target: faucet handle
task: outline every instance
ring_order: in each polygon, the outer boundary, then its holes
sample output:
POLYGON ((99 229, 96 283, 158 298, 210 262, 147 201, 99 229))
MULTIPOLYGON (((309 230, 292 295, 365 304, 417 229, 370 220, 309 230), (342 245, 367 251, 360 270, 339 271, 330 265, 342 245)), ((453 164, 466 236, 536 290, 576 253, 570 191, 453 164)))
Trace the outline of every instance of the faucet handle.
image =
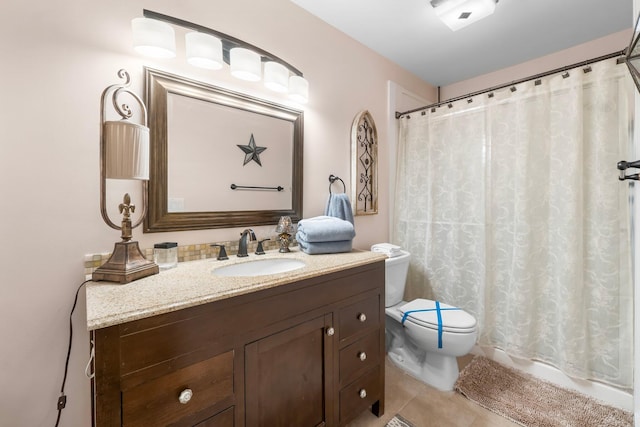
POLYGON ((221 244, 212 244, 209 246, 214 247, 220 247, 220 249, 218 255, 217 260, 228 260, 228 257, 226 251, 225 246, 221 244))
POLYGON ((269 237, 258 242, 255 254, 258 255, 264 255, 265 253, 262 243, 265 241, 271 240, 270 239, 269 237))

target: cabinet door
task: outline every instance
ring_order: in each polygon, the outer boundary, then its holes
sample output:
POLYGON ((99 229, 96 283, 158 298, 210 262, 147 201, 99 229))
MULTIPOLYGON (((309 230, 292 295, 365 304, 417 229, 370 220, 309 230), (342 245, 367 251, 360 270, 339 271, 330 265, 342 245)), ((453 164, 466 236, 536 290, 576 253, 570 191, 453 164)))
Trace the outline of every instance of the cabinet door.
POLYGON ((331 374, 333 370, 332 361, 334 336, 332 326, 332 315, 328 314, 310 320, 259 340, 245 346, 245 394, 246 426, 277 427, 310 427, 331 425, 327 418, 333 413, 331 374))

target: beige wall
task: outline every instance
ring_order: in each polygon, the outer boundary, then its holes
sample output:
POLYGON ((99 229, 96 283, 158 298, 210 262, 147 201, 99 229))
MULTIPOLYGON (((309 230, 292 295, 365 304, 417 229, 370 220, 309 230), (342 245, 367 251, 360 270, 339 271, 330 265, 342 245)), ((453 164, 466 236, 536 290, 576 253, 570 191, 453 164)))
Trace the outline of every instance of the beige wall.
MULTIPOLYGON (((356 247, 363 248, 388 238, 390 165, 387 157, 389 140, 395 137, 394 122, 389 120, 387 89, 389 80, 421 98, 435 100, 435 89, 285 0, 236 0, 227 2, 150 0, 107 1, 87 0, 4 0, 0 17, 0 77, 4 87, 0 94, 0 196, 2 201, 0 221, 0 427, 54 425, 68 337, 68 316, 76 289, 83 279, 83 255, 111 250, 120 233, 105 226, 99 214, 98 142, 100 94, 106 86, 117 83, 116 71, 124 67, 132 74, 134 89, 142 95, 142 66, 149 66, 282 103, 285 98, 269 93, 258 84, 240 82, 227 77, 226 72, 206 72, 187 66, 180 51, 177 59, 161 61, 145 59, 132 52, 129 22, 146 8, 217 29, 268 50, 303 71, 310 84, 310 101, 305 107, 304 216, 321 215, 327 197, 328 175, 334 173, 350 183, 350 128, 354 115, 367 108, 376 121, 380 143, 379 214, 356 218, 356 247)), ((89 381, 83 373, 88 357, 88 335, 86 331, 84 295, 81 291, 74 319, 74 342, 66 388, 68 402, 60 426, 85 427, 90 423, 89 381)), ((179 245, 236 239, 239 229, 212 230, 144 235, 138 227, 133 234, 144 249, 160 241, 177 241, 179 245)), ((258 236, 271 233, 271 227, 256 228, 258 236)), ((119 203, 122 192, 114 191, 110 203, 119 203)))
MULTIPOLYGON (((0 17, 0 73, 3 89, 0 93, 0 183, 2 205, 0 219, 0 427, 54 425, 68 337, 68 316, 76 289, 83 279, 83 255, 111 250, 120 233, 105 226, 99 214, 98 144, 100 95, 105 87, 118 82, 116 71, 123 66, 131 73, 136 91, 142 95, 142 67, 146 65, 279 102, 286 100, 263 89, 260 84, 237 81, 227 77, 228 72, 204 72, 187 66, 181 53, 173 60, 149 60, 135 54, 131 47, 130 20, 141 15, 144 8, 171 15, 225 32, 274 53, 302 71, 310 83, 310 101, 305 108, 304 215, 321 215, 328 193, 328 177, 332 172, 350 183, 350 129, 353 118, 361 110, 368 109, 376 120, 380 142, 379 153, 385 153, 389 131, 387 117, 387 81, 394 81, 416 94, 429 98, 435 89, 285 0, 183 1, 139 0, 117 1, 75 0, 34 1, 4 0, 0 17)), ((74 318, 74 341, 66 389, 69 400, 60 425, 86 427, 90 422, 89 380, 83 375, 88 356, 88 334, 85 327, 84 295, 82 291, 74 318)), ((388 238, 388 159, 380 155, 380 214, 356 218, 356 247, 363 248, 388 238)), ((138 227, 133 234, 144 249, 158 241, 174 241, 184 244, 237 239, 239 229, 214 230, 144 235, 138 227)), ((270 235, 272 227, 256 228, 258 236, 270 235)), ((120 202, 123 192, 114 192, 112 203, 120 202)))
POLYGON ((504 84, 534 75, 595 58, 618 51, 622 51, 629 43, 631 36, 631 29, 619 32, 567 49, 507 68, 442 87, 441 92, 441 99, 445 100, 504 84))

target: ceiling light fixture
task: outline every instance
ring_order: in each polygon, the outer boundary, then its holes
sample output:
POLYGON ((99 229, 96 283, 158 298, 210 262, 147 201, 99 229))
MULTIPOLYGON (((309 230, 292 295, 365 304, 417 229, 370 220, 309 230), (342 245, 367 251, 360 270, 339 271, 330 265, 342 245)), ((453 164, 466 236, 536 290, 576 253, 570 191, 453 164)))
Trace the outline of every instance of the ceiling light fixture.
POLYGON ((266 51, 229 35, 193 23, 144 9, 142 18, 135 18, 132 22, 133 37, 136 50, 143 54, 158 57, 175 57, 175 37, 172 25, 194 30, 185 35, 187 61, 194 66, 210 69, 218 69, 223 67, 223 63, 229 64, 231 74, 235 77, 250 81, 259 81, 262 77, 262 63, 264 63, 264 83, 267 88, 279 92, 288 92, 291 99, 299 103, 306 103, 308 99, 308 82, 300 71, 286 62, 266 51))
POLYGON ((482 19, 494 13, 496 4, 498 0, 431 0, 431 4, 434 8, 436 14, 451 30, 456 31, 482 19))

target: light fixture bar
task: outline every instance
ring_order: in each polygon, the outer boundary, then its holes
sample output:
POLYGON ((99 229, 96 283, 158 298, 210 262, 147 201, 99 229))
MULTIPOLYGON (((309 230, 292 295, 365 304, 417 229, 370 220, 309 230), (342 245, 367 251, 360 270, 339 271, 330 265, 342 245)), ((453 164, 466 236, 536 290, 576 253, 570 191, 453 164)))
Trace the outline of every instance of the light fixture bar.
POLYGON ((303 73, 293 66, 274 55, 260 48, 221 32, 184 20, 145 9, 143 9, 143 16, 148 18, 166 22, 174 25, 204 33, 209 34, 218 38, 222 41, 223 49, 223 59, 225 63, 230 64, 230 57, 229 50, 235 47, 242 47, 253 51, 261 56, 261 61, 266 62, 271 61, 279 63, 285 66, 294 74, 302 77, 303 73))

